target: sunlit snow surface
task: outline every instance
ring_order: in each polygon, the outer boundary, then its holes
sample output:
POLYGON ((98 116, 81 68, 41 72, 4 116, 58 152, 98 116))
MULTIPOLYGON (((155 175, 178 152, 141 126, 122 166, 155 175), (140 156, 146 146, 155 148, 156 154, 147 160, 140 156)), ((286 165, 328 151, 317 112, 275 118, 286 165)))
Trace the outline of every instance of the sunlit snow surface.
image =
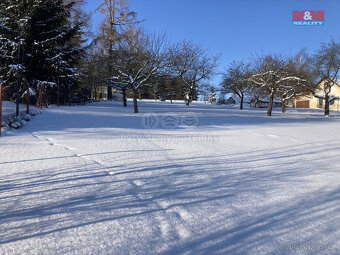
POLYGON ((208 105, 197 103, 187 106, 180 102, 155 102, 142 100, 140 104, 140 114, 133 114, 130 100, 129 107, 124 109, 121 102, 104 102, 81 106, 50 108, 19 130, 6 132, 0 140, 0 254, 216 254, 340 254, 340 116, 324 118, 319 110, 289 110, 284 116, 276 108, 272 117, 265 117, 265 109, 247 109, 241 112, 235 107, 208 105), (180 119, 173 128, 161 126, 166 115, 180 119), (180 118, 189 113, 197 119, 184 126, 180 118), (144 112, 153 117, 151 125, 146 125, 144 112))

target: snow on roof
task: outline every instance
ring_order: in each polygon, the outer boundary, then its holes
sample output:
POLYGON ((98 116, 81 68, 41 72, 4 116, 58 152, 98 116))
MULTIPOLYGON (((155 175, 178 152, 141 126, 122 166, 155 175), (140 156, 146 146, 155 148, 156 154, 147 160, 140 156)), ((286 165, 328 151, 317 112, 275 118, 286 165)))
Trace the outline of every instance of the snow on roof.
MULTIPOLYGON (((269 97, 262 97, 264 98, 259 98, 258 101, 267 102, 271 101, 270 100, 269 97)), ((281 103, 281 100, 279 99, 274 99, 273 102, 276 103, 281 103)))
MULTIPOLYGON (((232 96, 233 100, 237 103, 240 103, 241 102, 241 98, 237 96, 232 96)), ((244 103, 249 103, 251 100, 249 97, 245 96, 243 100, 244 103)))

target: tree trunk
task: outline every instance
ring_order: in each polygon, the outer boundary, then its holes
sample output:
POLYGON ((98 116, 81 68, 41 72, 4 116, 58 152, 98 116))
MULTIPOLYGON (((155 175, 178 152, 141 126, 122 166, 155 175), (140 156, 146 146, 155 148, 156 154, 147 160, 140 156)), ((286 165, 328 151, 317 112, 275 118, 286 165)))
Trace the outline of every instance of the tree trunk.
POLYGON ((91 83, 90 87, 90 91, 88 99, 90 100, 88 100, 90 104, 92 97, 93 87, 91 83))
POLYGON ((186 93, 186 105, 189 106, 190 102, 190 91, 187 95, 186 93))
POLYGON ((107 91, 107 98, 108 100, 112 100, 112 87, 110 86, 108 86, 107 91))
POLYGON ((26 113, 29 114, 30 99, 29 86, 28 82, 27 84, 27 98, 25 99, 27 99, 26 103, 27 109, 26 108, 26 113))
POLYGON ((71 87, 69 87, 69 106, 71 106, 71 87))
POLYGON ((60 103, 60 86, 58 81, 57 90, 57 105, 59 109, 60 103))
POLYGON ((244 96, 243 94, 240 99, 241 99, 240 106, 240 110, 243 110, 243 106, 244 96))
POLYGON ((138 98, 137 92, 139 91, 133 90, 133 99, 134 109, 134 113, 138 113, 138 109, 137 96, 138 98))
POLYGON ((127 101, 126 94, 126 90, 124 89, 122 90, 123 96, 123 103, 124 107, 127 107, 127 101))
POLYGON ((48 104, 47 99, 45 92, 45 88, 42 92, 42 101, 43 99, 45 103, 45 107, 48 108, 48 104))
POLYGON ((271 92, 270 97, 269 103, 267 111, 267 116, 271 116, 272 112, 273 105, 275 93, 273 92, 271 92))
POLYGON ((329 99, 329 95, 327 94, 325 98, 325 111, 324 116, 328 117, 330 113, 330 111, 329 104, 330 106, 329 99))
POLYGON ((19 114, 20 97, 20 92, 21 78, 18 78, 18 80, 16 86, 16 116, 20 115, 19 114))
POLYGON ((19 114, 19 112, 20 108, 19 110, 20 101, 17 95, 16 100, 16 116, 20 115, 19 114))
POLYGON ((282 105, 282 113, 286 113, 286 101, 283 99, 281 99, 282 105))
POLYGON ((42 109, 42 86, 40 83, 39 90, 39 108, 42 109))

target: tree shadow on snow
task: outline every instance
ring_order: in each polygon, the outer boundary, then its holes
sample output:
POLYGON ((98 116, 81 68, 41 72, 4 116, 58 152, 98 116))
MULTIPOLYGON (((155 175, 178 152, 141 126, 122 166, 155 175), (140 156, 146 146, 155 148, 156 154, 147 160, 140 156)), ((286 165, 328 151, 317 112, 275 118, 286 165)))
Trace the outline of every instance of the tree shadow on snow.
MULTIPOLYGON (((237 154, 221 154, 208 159, 204 157, 187 157, 183 155, 174 161, 161 160, 155 165, 140 166, 144 159, 132 165, 125 166, 109 165, 104 167, 94 164, 64 167, 57 170, 53 166, 23 174, 11 175, 0 181, 0 230, 0 245, 38 237, 42 238, 50 234, 87 226, 91 227, 99 223, 110 223, 123 220, 132 224, 135 220, 152 219, 156 222, 155 235, 151 249, 153 254, 247 254, 265 251, 257 249, 264 246, 268 247, 267 253, 280 254, 288 253, 287 239, 292 243, 308 242, 316 237, 322 242, 334 243, 339 235, 338 226, 340 211, 340 187, 323 186, 312 189, 308 186, 311 180, 321 172, 331 174, 340 170, 326 156, 329 150, 338 148, 338 143, 329 143, 327 148, 314 148, 307 144, 302 145, 306 153, 296 155, 294 147, 255 151, 251 152, 247 155, 237 154), (174 228, 179 224, 186 226, 193 235, 183 239, 174 231, 169 241, 164 237, 156 221, 157 215, 167 216, 172 209, 175 213, 180 207, 192 214, 192 221, 180 217, 168 219, 168 223, 174 228), (285 189, 295 187, 300 193, 291 192, 285 189), (304 161, 305 157, 313 157, 313 161, 304 161), (163 242, 168 243, 166 249, 160 247, 163 242), (216 214, 215 210, 222 210, 225 214, 216 214), (289 196, 280 198, 281 193, 289 196), (320 169, 315 169, 315 164, 319 165, 320 169)), ((117 252, 128 254, 131 247, 136 244, 123 239, 126 243, 117 252)))

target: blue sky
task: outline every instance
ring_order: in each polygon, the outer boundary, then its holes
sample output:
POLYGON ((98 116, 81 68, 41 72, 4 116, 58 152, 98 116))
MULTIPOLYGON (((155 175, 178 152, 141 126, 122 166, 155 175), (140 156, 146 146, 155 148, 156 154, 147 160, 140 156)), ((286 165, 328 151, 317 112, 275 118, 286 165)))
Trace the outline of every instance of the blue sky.
MULTIPOLYGON (((310 54, 318 49, 321 43, 329 41, 331 37, 337 40, 340 39, 340 0, 210 0, 129 0, 130 9, 138 13, 138 19, 144 19, 143 25, 147 31, 167 32, 172 41, 179 41, 183 39, 189 39, 202 45, 211 54, 222 54, 220 61, 219 71, 223 70, 232 60, 246 60, 257 53, 278 53, 286 55, 293 55, 305 46, 310 54), (292 10, 325 10, 325 25, 317 27, 292 26, 292 10)), ((87 8, 92 11, 100 4, 101 0, 88 0, 87 8)), ((93 19, 93 30, 97 29, 101 16, 96 14, 93 19)), ((215 84, 220 80, 216 77, 215 84)))

